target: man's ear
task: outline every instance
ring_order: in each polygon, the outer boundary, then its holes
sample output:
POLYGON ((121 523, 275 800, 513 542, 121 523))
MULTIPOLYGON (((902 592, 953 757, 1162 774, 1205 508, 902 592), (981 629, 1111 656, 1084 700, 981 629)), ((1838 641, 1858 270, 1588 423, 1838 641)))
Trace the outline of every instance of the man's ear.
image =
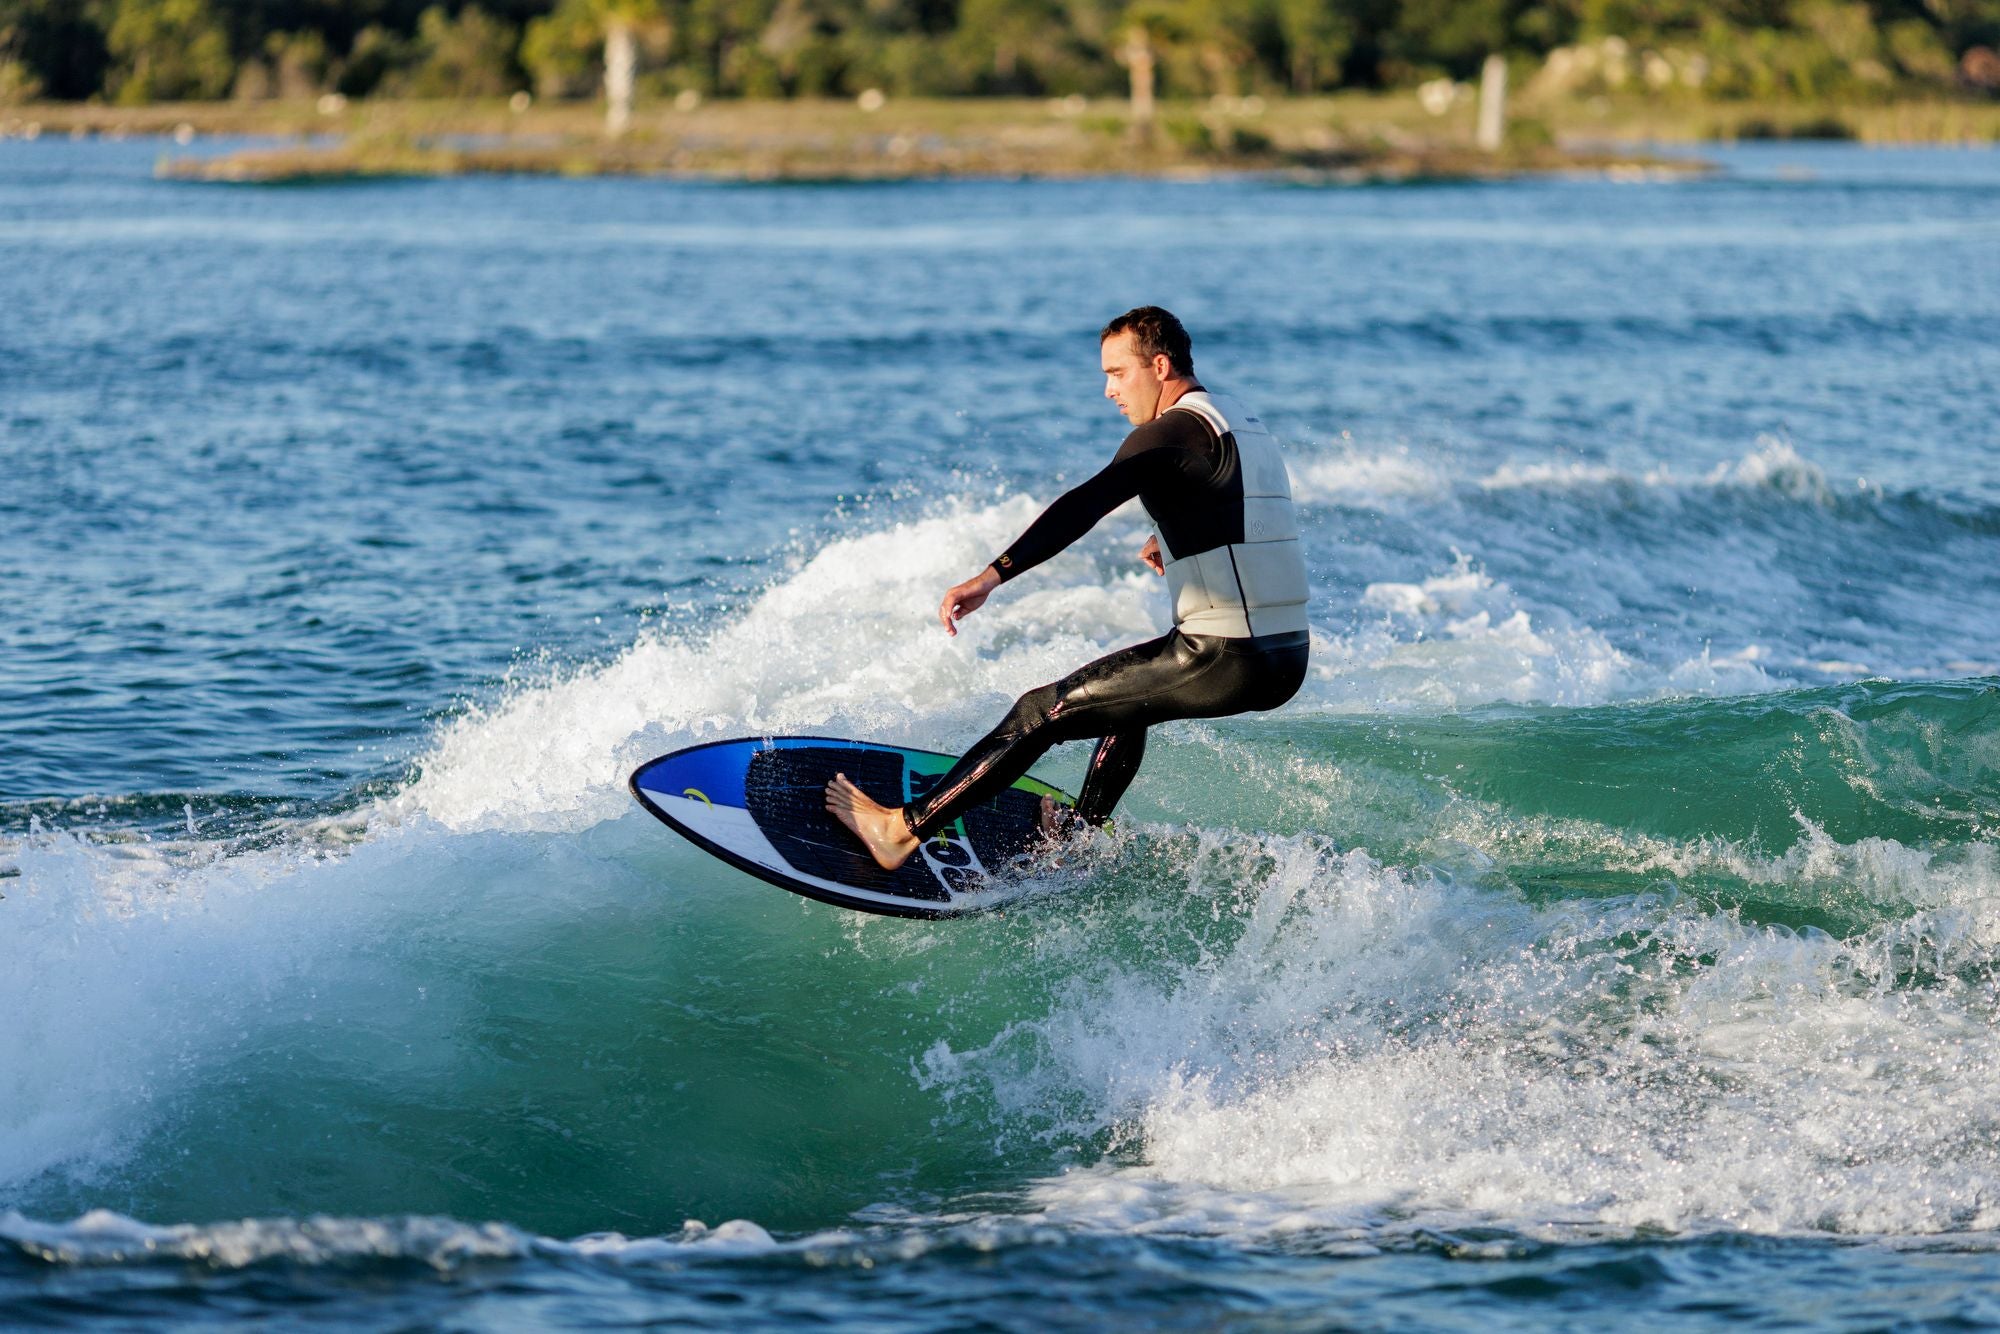
POLYGON ((1167 383, 1176 377, 1171 359, 1165 352, 1154 355, 1153 363, 1156 379, 1161 383, 1167 383))

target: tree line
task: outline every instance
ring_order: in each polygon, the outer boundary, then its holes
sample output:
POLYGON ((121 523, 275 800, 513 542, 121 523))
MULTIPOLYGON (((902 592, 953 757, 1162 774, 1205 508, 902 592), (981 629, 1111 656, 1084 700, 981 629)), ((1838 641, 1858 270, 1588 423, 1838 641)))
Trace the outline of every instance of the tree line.
POLYGON ((1116 95, 1126 89, 1135 38, 1166 96, 1215 96, 1393 86, 1470 77, 1488 53, 1504 53, 1524 77, 1568 93, 1629 90, 1662 97, 1884 97, 1915 91, 2000 92, 2000 0, 0 0, 0 101, 101 98, 119 103, 318 95, 436 97, 597 95, 611 66, 645 94, 768 97, 852 95, 874 88, 890 95, 1116 95))

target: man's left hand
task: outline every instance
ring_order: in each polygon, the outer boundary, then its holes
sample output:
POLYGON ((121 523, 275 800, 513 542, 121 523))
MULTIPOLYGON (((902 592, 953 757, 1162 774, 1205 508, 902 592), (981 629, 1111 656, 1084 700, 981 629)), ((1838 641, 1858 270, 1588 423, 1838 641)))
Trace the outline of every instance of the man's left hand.
POLYGON ((1158 536, 1156 534, 1149 537, 1139 553, 1139 559, 1153 570, 1156 575, 1164 575, 1164 563, 1158 536))
POLYGON ((957 636, 956 620, 977 610, 984 604, 990 594, 1001 582, 998 572, 990 564, 971 579, 955 586, 945 594, 938 611, 938 617, 949 635, 957 636))

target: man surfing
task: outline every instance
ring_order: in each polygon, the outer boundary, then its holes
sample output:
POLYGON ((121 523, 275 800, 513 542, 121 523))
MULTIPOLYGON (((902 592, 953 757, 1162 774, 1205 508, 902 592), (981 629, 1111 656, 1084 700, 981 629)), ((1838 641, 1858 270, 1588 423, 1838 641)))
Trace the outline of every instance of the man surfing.
POLYGON ((895 870, 940 829, 1012 785, 1051 745, 1100 737, 1074 811, 1083 819, 1103 823, 1135 777, 1144 753, 1146 727, 1168 721, 1274 709, 1292 698, 1303 681, 1308 661, 1307 578, 1287 473, 1275 439, 1259 419, 1231 400, 1211 394, 1194 377, 1189 334, 1174 315, 1147 305, 1112 319, 1099 335, 1106 394, 1134 427, 1104 470, 1059 497, 999 558, 945 594, 937 614, 947 633, 956 635, 956 619, 977 611, 997 587, 1061 552, 1119 506, 1137 495, 1157 528, 1138 556, 1168 580, 1176 624, 1167 635, 1102 657, 1059 681, 1032 690, 922 798, 901 808, 877 804, 842 774, 826 787, 826 809, 859 837, 882 868, 895 870))

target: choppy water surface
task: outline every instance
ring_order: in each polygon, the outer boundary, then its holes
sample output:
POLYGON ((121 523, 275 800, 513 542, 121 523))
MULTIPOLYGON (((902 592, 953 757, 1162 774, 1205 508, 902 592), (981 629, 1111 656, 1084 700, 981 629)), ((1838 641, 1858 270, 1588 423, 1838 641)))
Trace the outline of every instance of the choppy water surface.
POLYGON ((1266 183, 971 183, 825 188, 497 179, 263 190, 155 183, 152 145, 0 144, 0 1011, 0 1302, 18 1320, 158 1327, 251 1315, 338 1327, 602 1322, 1441 1327, 2000 1321, 2000 432, 2000 160, 1985 154, 1790 148, 1729 154, 1712 180, 1325 190, 1266 183), (863 918, 783 895, 702 857, 632 806, 622 779, 639 760, 703 736, 806 729, 954 748, 1020 691, 1165 623, 1128 513, 943 637, 930 609, 1120 436, 1094 370, 1098 323, 1149 299, 1188 319, 1204 379, 1254 401, 1286 433, 1316 581, 1314 676, 1282 714, 1163 729, 1115 835, 1073 848, 1005 913, 946 925, 863 918))

